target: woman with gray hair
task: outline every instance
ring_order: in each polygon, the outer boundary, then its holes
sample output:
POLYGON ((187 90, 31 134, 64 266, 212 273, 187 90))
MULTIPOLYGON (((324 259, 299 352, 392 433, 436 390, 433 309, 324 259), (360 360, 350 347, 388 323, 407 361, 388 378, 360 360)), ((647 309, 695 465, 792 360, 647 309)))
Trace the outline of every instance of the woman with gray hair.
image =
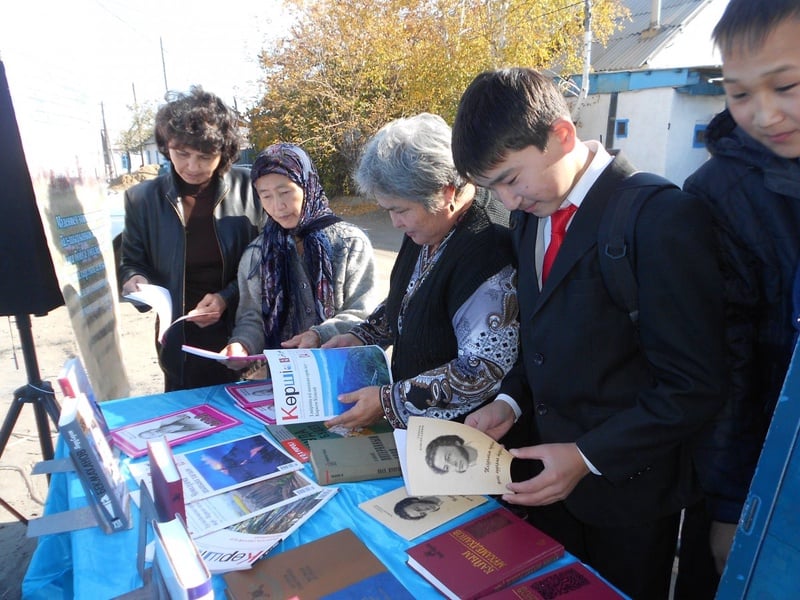
POLYGON ((326 342, 323 348, 372 344, 392 348, 392 385, 366 387, 339 397, 341 402, 354 404, 348 411, 326 422, 328 426, 358 427, 370 424, 385 416, 395 428, 404 428, 412 415, 459 420, 495 395, 500 382, 516 360, 518 336, 516 278, 508 228, 508 212, 485 192, 464 180, 456 171, 451 152, 451 129, 441 117, 426 113, 389 122, 367 142, 354 178, 361 194, 373 197, 389 214, 394 226, 406 233, 392 271, 388 296, 364 322, 326 342))

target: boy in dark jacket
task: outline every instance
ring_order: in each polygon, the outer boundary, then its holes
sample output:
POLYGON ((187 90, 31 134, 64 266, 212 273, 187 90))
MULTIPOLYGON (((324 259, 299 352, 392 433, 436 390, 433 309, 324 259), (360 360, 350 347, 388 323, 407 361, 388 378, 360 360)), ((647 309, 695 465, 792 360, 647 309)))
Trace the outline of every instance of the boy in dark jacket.
POLYGON ((727 346, 729 351, 729 389, 727 404, 698 450, 698 466, 707 497, 706 504, 686 513, 682 538, 680 568, 676 598, 713 597, 751 481, 794 346, 792 284, 800 253, 800 96, 800 4, 795 0, 732 0, 711 35, 722 54, 727 109, 714 118, 707 129, 707 147, 713 157, 686 180, 685 190, 701 198, 714 214, 724 283, 727 346), (699 561, 697 552, 706 556, 706 563, 699 561))

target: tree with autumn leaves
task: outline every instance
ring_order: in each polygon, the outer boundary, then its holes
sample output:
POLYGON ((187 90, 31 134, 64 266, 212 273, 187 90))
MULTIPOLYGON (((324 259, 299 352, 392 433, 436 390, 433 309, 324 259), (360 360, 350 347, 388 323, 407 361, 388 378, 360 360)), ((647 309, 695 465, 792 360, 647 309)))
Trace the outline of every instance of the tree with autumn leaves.
POLYGON ((349 194, 351 177, 362 144, 382 125, 395 118, 425 111, 435 113, 452 122, 461 93, 479 71, 506 66, 524 65, 568 75, 582 71, 585 11, 590 6, 593 39, 603 44, 628 13, 618 0, 284 0, 294 23, 283 38, 261 52, 265 94, 249 113, 251 140, 256 148, 263 148, 279 140, 296 143, 304 147, 316 161, 329 195, 349 194))

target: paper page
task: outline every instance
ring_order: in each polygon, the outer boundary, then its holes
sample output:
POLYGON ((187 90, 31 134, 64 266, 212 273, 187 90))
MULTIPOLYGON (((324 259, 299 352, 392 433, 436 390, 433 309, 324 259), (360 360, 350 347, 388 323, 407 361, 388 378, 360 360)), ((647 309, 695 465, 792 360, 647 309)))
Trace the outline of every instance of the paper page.
MULTIPOLYGON (((258 354, 246 356, 229 356, 220 352, 212 351, 184 344, 181 349, 185 352, 205 358, 221 361, 228 361, 232 360, 253 362, 260 360, 265 360, 265 354, 258 354)), ((186 317, 181 317, 181 319, 186 318, 186 317)))
POLYGON ((162 340, 164 332, 172 323, 172 301, 169 291, 164 287, 152 284, 139 284, 139 290, 125 295, 124 298, 129 300, 146 304, 155 310, 159 319, 159 330, 157 334, 158 340, 162 340))

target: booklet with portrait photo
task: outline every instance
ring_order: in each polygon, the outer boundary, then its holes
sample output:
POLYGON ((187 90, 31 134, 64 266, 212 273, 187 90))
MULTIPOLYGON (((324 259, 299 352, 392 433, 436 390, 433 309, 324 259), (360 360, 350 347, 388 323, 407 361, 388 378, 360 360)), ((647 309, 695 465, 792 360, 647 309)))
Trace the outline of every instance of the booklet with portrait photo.
POLYGON ((487 502, 487 497, 479 495, 467 495, 409 496, 403 486, 382 495, 359 504, 359 508, 395 533, 406 539, 411 540, 487 502))
POLYGON ((406 490, 409 495, 472 494, 499 494, 510 493, 506 486, 512 481, 511 464, 514 457, 500 444, 484 433, 462 423, 433 418, 410 416, 406 429, 395 429, 394 434, 406 490))
POLYGON ((231 427, 241 424, 241 421, 228 415, 208 404, 202 404, 112 429, 110 433, 112 443, 127 455, 136 458, 147 455, 147 440, 165 437, 171 447, 218 432, 231 427))

